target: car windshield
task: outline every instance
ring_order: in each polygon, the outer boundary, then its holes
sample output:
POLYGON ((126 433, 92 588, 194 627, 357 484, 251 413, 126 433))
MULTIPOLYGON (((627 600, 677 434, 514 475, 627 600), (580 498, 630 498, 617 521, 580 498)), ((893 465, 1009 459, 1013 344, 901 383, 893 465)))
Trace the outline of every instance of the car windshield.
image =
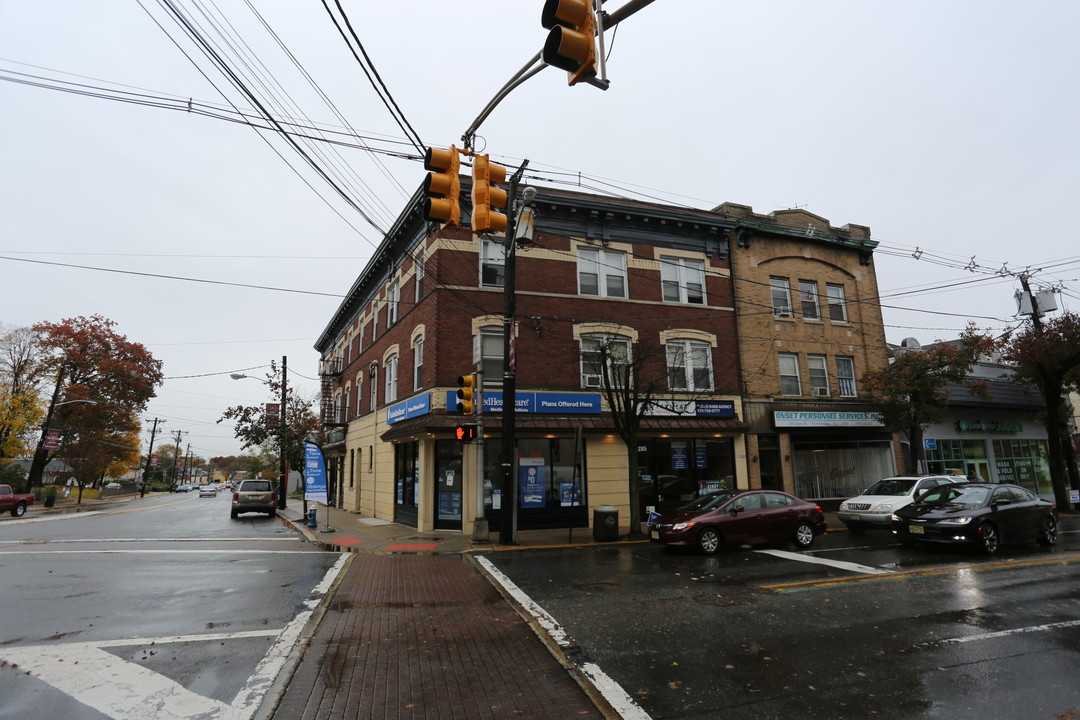
POLYGON ((690 512, 711 511, 721 506, 732 498, 736 493, 733 491, 720 491, 704 495, 679 508, 680 512, 690 512))
POLYGON ((916 479, 901 479, 893 478, 878 481, 863 494, 871 496, 899 496, 908 494, 916 482, 916 479))
POLYGON ((980 506, 984 505, 990 492, 990 488, 976 485, 966 486, 947 485, 936 487, 921 497, 921 502, 925 504, 954 504, 974 506, 980 506))

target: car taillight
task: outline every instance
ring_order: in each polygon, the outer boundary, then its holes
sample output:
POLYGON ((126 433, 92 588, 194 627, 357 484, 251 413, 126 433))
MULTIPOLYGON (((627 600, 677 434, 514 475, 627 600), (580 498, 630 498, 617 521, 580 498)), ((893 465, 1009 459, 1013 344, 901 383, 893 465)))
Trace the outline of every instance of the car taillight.
POLYGON ((816 512, 824 514, 823 513, 823 511, 820 505, 815 505, 815 508, 816 512))
POLYGON ((272 492, 270 496, 271 500, 274 502, 276 502, 276 493, 272 492))
POLYGON ((235 501, 239 501, 239 492, 234 492, 233 496, 233 500, 235 501))

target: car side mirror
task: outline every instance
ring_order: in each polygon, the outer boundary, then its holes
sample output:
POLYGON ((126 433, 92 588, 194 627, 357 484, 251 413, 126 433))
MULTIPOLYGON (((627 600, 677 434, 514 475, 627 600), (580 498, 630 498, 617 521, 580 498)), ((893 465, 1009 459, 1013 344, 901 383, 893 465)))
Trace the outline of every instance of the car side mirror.
POLYGON ((744 506, 736 505, 730 511, 733 516, 741 512, 745 511, 744 506))

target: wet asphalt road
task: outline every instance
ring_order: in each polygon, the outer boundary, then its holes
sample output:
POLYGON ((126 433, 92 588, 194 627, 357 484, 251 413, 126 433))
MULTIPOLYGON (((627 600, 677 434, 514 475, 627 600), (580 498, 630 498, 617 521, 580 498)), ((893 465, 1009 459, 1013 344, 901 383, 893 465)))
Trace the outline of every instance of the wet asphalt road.
POLYGON ((644 544, 493 554, 488 558, 565 627, 586 657, 618 682, 653 718, 741 720, 780 718, 982 718, 1036 720, 1080 716, 1080 517, 1064 518, 1057 547, 1047 549, 1033 543, 1004 547, 995 558, 953 550, 901 548, 887 533, 831 533, 818 539, 811 551, 799 553, 789 546, 732 550, 708 558, 644 544), (854 563, 863 570, 804 562, 810 559, 854 563))

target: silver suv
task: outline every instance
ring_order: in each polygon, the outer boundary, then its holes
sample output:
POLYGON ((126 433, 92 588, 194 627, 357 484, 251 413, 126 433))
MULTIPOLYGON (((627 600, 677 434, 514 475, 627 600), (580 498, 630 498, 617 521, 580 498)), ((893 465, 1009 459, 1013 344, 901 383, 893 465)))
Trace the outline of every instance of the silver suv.
POLYGON ((885 478, 877 482, 858 496, 844 501, 840 504, 837 516, 851 531, 857 533, 870 528, 891 529, 891 515, 898 509, 912 503, 921 494, 939 485, 965 481, 962 476, 932 475, 934 476, 905 476, 885 478))
POLYGON ((277 498, 272 482, 268 480, 242 480, 232 495, 231 518, 236 519, 240 513, 251 512, 264 512, 272 517, 276 516, 277 504, 277 498))

